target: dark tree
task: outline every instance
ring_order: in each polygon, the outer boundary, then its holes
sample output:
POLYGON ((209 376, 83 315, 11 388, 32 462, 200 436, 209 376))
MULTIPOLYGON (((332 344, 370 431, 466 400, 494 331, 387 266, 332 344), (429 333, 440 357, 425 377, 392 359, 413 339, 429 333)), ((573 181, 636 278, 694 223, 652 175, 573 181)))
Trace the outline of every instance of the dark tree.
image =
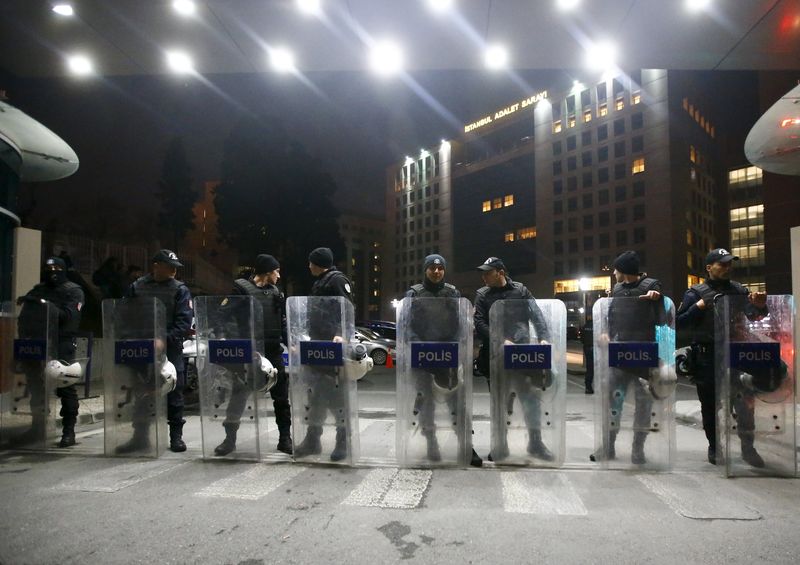
POLYGON ((158 184, 157 198, 159 199, 161 206, 158 216, 158 222, 166 236, 166 240, 172 249, 177 249, 183 238, 193 225, 193 207, 197 197, 197 193, 192 187, 192 178, 184 147, 181 138, 176 137, 171 141, 166 153, 162 170, 162 174, 158 184))
POLYGON ((281 261, 281 273, 285 283, 292 284, 296 292, 308 288, 310 281, 307 265, 307 254, 315 247, 324 246, 332 248, 337 259, 343 257, 344 248, 337 226, 338 211, 334 206, 335 182, 316 159, 309 155, 303 146, 289 137, 279 122, 273 119, 239 121, 224 144, 221 185, 216 189, 215 198, 219 232, 228 244, 237 249, 241 262, 248 263, 259 253, 271 253, 281 261))

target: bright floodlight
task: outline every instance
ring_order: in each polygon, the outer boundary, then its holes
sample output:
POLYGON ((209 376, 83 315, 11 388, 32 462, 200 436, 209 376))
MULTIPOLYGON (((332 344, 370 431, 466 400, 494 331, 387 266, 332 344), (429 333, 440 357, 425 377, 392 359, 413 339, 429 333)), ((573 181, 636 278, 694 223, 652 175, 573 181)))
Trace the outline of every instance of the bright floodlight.
POLYGON ((93 65, 91 61, 88 57, 81 55, 72 55, 67 60, 67 64, 70 71, 72 73, 79 76, 85 76, 93 73, 93 65))
POLYGON ((321 0, 297 0, 297 4, 300 10, 306 13, 313 14, 319 14, 321 10, 321 0))
POLYGON ((65 3, 53 4, 52 11, 59 15, 68 17, 74 15, 74 10, 72 5, 65 3))
POLYGON ((433 11, 440 12, 445 12, 451 8, 455 0, 428 0, 428 4, 433 11))
POLYGON ((397 73, 402 69, 403 63, 403 55, 402 51, 398 45, 390 41, 384 41, 374 45, 370 54, 370 65, 375 72, 382 75, 389 75, 397 73))
POLYGON ((493 69, 500 69, 506 67, 508 63, 508 51, 502 46, 498 45, 488 46, 485 53, 485 63, 488 68, 493 69))
POLYGON ((189 55, 183 52, 172 51, 167 53, 167 62, 170 69, 171 70, 176 73, 181 74, 191 73, 194 69, 192 60, 189 55))
POLYGON ((556 3, 559 9, 566 11, 572 10, 577 7, 581 0, 556 0, 556 3))
POLYGON ((709 8, 711 4, 711 0, 685 0, 685 7, 690 11, 696 12, 705 10, 709 8))
POLYGON ((290 72, 295 69, 294 58, 291 52, 285 48, 276 48, 270 50, 270 62, 273 69, 280 72, 290 72))
POLYGON ((588 49, 586 55, 586 64, 590 69, 597 70, 606 70, 612 68, 616 65, 616 46, 610 42, 606 41, 595 44, 588 49))
POLYGON ((183 16, 192 16, 196 11, 196 7, 195 3, 191 0, 173 0, 172 5, 174 10, 178 13, 183 16))

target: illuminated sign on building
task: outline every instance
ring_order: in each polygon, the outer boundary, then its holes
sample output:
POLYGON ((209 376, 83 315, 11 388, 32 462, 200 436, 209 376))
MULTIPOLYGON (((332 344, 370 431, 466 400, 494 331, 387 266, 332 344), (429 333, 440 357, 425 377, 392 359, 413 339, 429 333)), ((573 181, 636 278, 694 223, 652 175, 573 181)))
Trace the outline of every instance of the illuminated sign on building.
POLYGON ((464 126, 464 132, 468 133, 486 125, 490 124, 497 120, 515 113, 519 110, 530 106, 543 99, 547 98, 547 91, 545 90, 526 98, 514 104, 510 105, 469 124, 464 126))

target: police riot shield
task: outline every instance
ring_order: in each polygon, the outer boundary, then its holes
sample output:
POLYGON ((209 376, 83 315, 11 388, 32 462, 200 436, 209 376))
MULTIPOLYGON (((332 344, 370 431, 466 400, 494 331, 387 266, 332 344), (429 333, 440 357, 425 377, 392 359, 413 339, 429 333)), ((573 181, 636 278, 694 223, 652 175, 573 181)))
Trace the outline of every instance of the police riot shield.
POLYGON ((359 458, 357 379, 364 375, 356 369, 365 363, 363 345, 354 341, 354 305, 342 297, 290 297, 287 301, 290 389, 294 446, 293 458, 297 461, 353 465, 359 458))
POLYGON ((726 476, 752 475, 794 476, 796 471, 794 340, 794 301, 792 295, 767 296, 766 309, 756 308, 746 295, 726 295, 715 301, 715 346, 717 426, 717 456, 726 476))
POLYGON ((397 388, 396 457, 399 465, 409 467, 451 465, 465 465, 469 463, 472 450, 471 436, 472 388, 472 305, 466 298, 403 298, 397 310, 397 388))
POLYGON ((490 387, 491 429, 491 454, 495 464, 505 464, 555 467, 563 464, 565 451, 566 377, 566 307, 560 300, 500 300, 493 304, 489 313, 491 382, 490 387))
POLYGON ((157 457, 161 456, 169 443, 166 420, 166 396, 175 386, 175 368, 166 358, 165 308, 162 302, 153 297, 137 297, 117 300, 105 299, 102 304, 103 322, 104 424, 105 454, 110 456, 157 457))
POLYGON ((225 456, 229 458, 260 460, 267 445, 267 398, 264 394, 277 378, 277 371, 264 356, 264 325, 261 305, 250 296, 211 296, 195 298, 196 325, 198 344, 197 360, 203 451, 203 457, 225 456), (226 448, 215 449, 227 441, 234 450, 226 448))
POLYGON ((58 337, 58 311, 49 303, 38 299, 25 301, 15 321, 11 306, 4 311, 3 324, 4 333, 10 332, 12 351, 10 358, 4 356, 2 407, 0 419, 2 444, 7 447, 27 449, 45 449, 59 434, 55 424, 58 411, 52 412, 49 400, 55 393, 54 383, 46 375, 47 365, 57 357, 58 337))
POLYGON ((675 371, 675 310, 672 301, 667 297, 654 301, 638 297, 601 298, 593 307, 593 322, 595 357, 595 443, 596 449, 591 458, 606 468, 629 468, 668 471, 674 462, 675 452, 675 423, 674 410, 677 375, 675 371))

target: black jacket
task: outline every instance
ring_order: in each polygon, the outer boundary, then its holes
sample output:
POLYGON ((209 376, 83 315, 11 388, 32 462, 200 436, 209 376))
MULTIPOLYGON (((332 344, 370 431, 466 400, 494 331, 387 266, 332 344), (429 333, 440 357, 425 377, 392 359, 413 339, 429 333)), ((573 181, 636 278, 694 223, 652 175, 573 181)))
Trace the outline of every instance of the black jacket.
POLYGON ((517 320, 509 319, 505 321, 504 333, 507 339, 516 343, 521 343, 528 340, 528 320, 532 321, 539 340, 550 340, 550 334, 549 329, 542 313, 530 291, 521 283, 512 281, 510 277, 506 276, 507 284, 502 288, 484 286, 477 291, 474 305, 475 309, 474 316, 475 328, 486 349, 490 340, 489 313, 492 305, 499 300, 534 300, 529 312, 529 318, 525 320, 517 320))

